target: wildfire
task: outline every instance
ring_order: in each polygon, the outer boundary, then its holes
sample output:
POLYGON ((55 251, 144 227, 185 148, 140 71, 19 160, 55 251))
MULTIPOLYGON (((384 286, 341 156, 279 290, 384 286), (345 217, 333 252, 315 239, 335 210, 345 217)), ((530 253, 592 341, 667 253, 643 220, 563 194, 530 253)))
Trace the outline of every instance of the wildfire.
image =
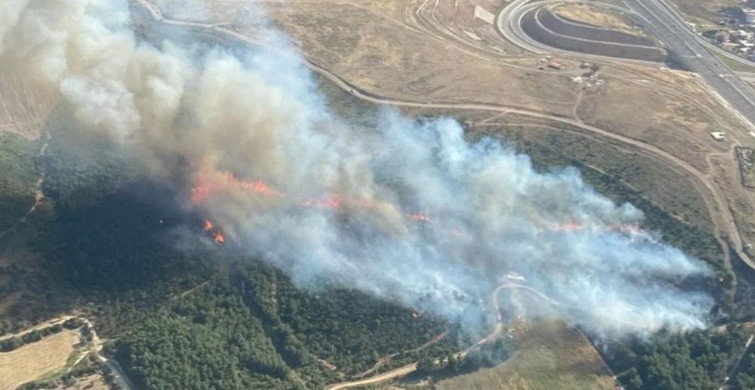
POLYGON ((409 219, 414 221, 426 223, 431 221, 430 217, 426 214, 419 212, 417 213, 412 213, 407 216, 409 219))
MULTIPOLYGON (((622 233, 633 234, 638 234, 642 233, 642 229, 638 226, 629 224, 613 224, 605 227, 604 230, 613 231, 617 231, 622 233)), ((578 231, 583 230, 589 227, 580 223, 570 221, 556 225, 551 229, 554 231, 578 231)))
POLYGON ((225 242, 225 238, 219 228, 218 228, 209 220, 205 218, 203 227, 204 231, 208 232, 211 237, 216 244, 221 244, 225 242))
POLYGON ((337 211, 341 209, 343 205, 343 201, 340 196, 336 195, 330 195, 323 198, 312 198, 304 200, 302 203, 303 206, 319 209, 331 209, 337 211))
POLYGON ((211 193, 211 187, 209 183, 204 176, 200 174, 197 185, 191 189, 191 203, 195 205, 203 202, 208 199, 211 193))
MULTIPOLYGON (((242 180, 230 171, 217 171, 208 173, 198 173, 196 184, 191 190, 190 199, 192 205, 200 205, 216 195, 229 191, 241 191, 260 195, 266 197, 286 197, 287 195, 279 191, 261 179, 249 180, 242 180)), ((337 194, 325 194, 321 196, 308 198, 297 203, 304 207, 323 210, 331 210, 337 213, 353 210, 370 211, 383 214, 400 216, 402 214, 391 214, 397 212, 395 205, 369 198, 355 198, 347 197, 337 194)), ((225 239, 219 228, 209 220, 204 220, 203 230, 210 234, 216 244, 224 243, 225 239)), ((433 221, 428 214, 420 212, 414 212, 405 215, 405 220, 421 223, 429 223, 433 221)), ((451 233, 457 235, 459 235, 458 230, 451 233)))
POLYGON ((638 226, 634 225, 631 225, 625 224, 623 225, 619 225, 615 227, 612 227, 613 230, 617 230, 623 233, 638 234, 642 232, 642 231, 638 226))
POLYGON ((583 224, 577 223, 570 221, 568 222, 556 225, 553 229, 553 230, 558 231, 575 231, 584 229, 585 227, 583 224))
MULTIPOLYGON (((231 189, 236 189, 247 192, 268 196, 283 196, 283 194, 276 190, 264 181, 260 179, 250 181, 242 180, 237 177, 230 171, 221 171, 216 173, 216 176, 220 178, 221 185, 231 189)), ((207 175, 199 173, 196 186, 191 189, 191 203, 195 205, 202 203, 212 196, 215 191, 215 185, 207 175)))

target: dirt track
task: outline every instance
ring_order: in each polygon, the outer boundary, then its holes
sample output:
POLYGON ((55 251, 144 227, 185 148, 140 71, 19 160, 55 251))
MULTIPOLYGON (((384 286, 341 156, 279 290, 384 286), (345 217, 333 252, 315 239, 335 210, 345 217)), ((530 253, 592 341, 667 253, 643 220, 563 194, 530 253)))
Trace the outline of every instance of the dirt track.
MULTIPOLYGON (((503 317, 498 302, 498 296, 501 291, 507 289, 516 289, 528 292, 555 306, 562 306, 561 303, 552 299, 543 293, 535 289, 525 285, 506 282, 500 285, 491 293, 491 311, 495 312, 496 324, 494 328, 491 332, 469 347, 454 354, 455 358, 464 358, 467 354, 485 344, 495 341, 504 331, 503 317)), ((331 385, 325 388, 327 390, 336 390, 369 385, 386 381, 408 375, 416 371, 418 362, 414 362, 388 372, 364 379, 353 381, 340 383, 331 385)))
MULTIPOLYGON (((313 71, 325 77, 350 94, 360 99, 376 104, 406 107, 451 110, 470 110, 503 113, 513 113, 540 119, 544 119, 573 126, 586 132, 616 141, 657 159, 675 168, 689 178, 703 197, 714 225, 715 234, 725 249, 729 244, 750 268, 755 269, 755 264, 742 250, 742 240, 725 196, 713 179, 687 162, 660 148, 607 130, 586 124, 577 118, 572 119, 524 109, 486 104, 442 102, 423 102, 394 99, 373 94, 347 82, 329 71, 305 59, 305 65, 313 71)), ((259 45, 253 39, 215 24, 166 19, 148 0, 138 0, 151 14, 156 21, 166 24, 206 29, 209 33, 221 40, 229 38, 252 45, 259 45)), ((327 390, 335 390, 372 384, 404 376, 416 370, 416 362, 373 377, 351 382, 347 382, 329 386, 327 390)), ((731 263, 726 255, 726 266, 731 271, 731 263)), ((490 336, 495 336, 500 330, 498 325, 490 336)))

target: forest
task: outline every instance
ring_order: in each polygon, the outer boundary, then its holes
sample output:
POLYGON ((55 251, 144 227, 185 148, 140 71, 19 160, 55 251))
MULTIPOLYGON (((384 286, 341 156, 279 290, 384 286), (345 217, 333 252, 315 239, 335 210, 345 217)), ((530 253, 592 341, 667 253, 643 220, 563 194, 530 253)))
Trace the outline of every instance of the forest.
MULTIPOLYGON (((46 159, 36 160, 38 144, 12 139, 0 142, 0 148, 15 148, 19 161, 30 160, 33 168, 0 159, 0 166, 18 178, 1 182, 0 201, 22 199, 26 205, 40 169, 47 173, 43 189, 50 199, 49 212, 41 213, 32 226, 0 244, 34 254, 33 266, 0 265, 0 294, 22 296, 1 318, 0 331, 11 331, 74 308, 91 318, 102 338, 117 340, 107 346, 134 382, 148 389, 237 389, 255 388, 278 389, 321 388, 328 384, 384 371, 413 362, 420 362, 420 373, 448 375, 504 362, 516 348, 515 343, 497 342, 459 362, 450 356, 471 344, 476 336, 463 333, 456 324, 334 285, 314 291, 294 284, 286 274, 253 258, 229 251, 202 239, 201 218, 177 207, 182 193, 174 186, 148 179, 137 170, 123 172, 124 159, 106 151, 114 146, 98 141, 94 144, 101 155, 86 154, 71 145, 76 141, 55 134, 46 159), (178 238, 190 238, 187 245, 174 245, 178 238)), ((750 330, 739 324, 683 334, 660 334, 649 338, 610 343, 602 352, 626 389, 717 389, 742 351, 750 330)), ((648 227, 660 232, 666 240, 709 262, 719 263, 720 249, 710 233, 679 222, 613 178, 581 167, 587 181, 617 201, 630 201, 646 212, 648 227)), ((525 145, 524 149, 543 170, 554 165, 572 165, 578 163, 538 145, 525 145)), ((753 388, 755 380, 755 351, 748 351, 730 382, 739 389, 753 388)), ((728 314, 736 310, 719 295, 720 304, 728 314)), ((715 319, 721 324, 729 319, 721 315, 715 319)))

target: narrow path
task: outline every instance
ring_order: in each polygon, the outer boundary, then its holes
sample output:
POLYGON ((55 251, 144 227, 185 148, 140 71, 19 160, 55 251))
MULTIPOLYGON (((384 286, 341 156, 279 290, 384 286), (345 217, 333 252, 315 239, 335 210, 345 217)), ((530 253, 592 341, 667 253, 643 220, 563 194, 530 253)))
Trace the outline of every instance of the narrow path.
MULTIPOLYGON (((10 227, 1 232, 0 233, 0 238, 1 238, 8 234, 17 230, 20 225, 25 223, 28 219, 41 204, 45 197, 42 190, 45 174, 44 168, 43 167, 39 178, 36 182, 34 187, 35 201, 28 211, 15 223, 10 227)), ((52 136, 48 131, 45 135, 45 141, 40 150, 37 156, 40 160, 46 156, 49 143, 52 138, 52 136)))
POLYGON ((207 280, 173 297, 170 299, 175 300, 180 299, 188 295, 201 288, 209 283, 209 280, 207 280))
MULTIPOLYGON (((454 354, 455 359, 461 359, 471 352, 485 344, 491 343, 501 335, 505 329, 503 322, 503 315, 498 300, 498 296, 500 292, 506 289, 512 289, 526 291, 542 299, 548 303, 555 306, 563 306, 563 304, 552 299, 543 293, 535 289, 525 285, 506 282, 500 285, 491 293, 491 311, 495 312, 496 324, 492 331, 467 348, 454 354)), ((324 390, 337 390, 356 387, 360 387, 378 383, 390 380, 408 375, 416 371, 418 362, 414 362, 399 368, 371 377, 354 381, 338 383, 327 386, 324 390)))
POLYGON ((718 390, 723 390, 727 385, 729 381, 734 374, 738 368, 741 362, 749 349, 755 335, 751 335, 746 342, 742 352, 740 356, 739 356, 729 372, 728 376, 726 376, 722 385, 718 390))
POLYGON ((0 336, 0 341, 10 338, 15 337, 20 337, 35 330, 37 330, 58 324, 61 324, 67 320, 74 317, 70 315, 65 315, 63 316, 57 317, 43 322, 26 329, 10 334, 0 336))
POLYGON ((436 343, 443 339, 448 335, 449 331, 445 331, 440 334, 436 336, 432 339, 418 347, 404 351, 391 354, 385 356, 381 358, 369 369, 355 376, 356 379, 360 379, 373 373, 386 364, 390 362, 392 358, 398 355, 403 354, 412 353, 420 351, 436 343))

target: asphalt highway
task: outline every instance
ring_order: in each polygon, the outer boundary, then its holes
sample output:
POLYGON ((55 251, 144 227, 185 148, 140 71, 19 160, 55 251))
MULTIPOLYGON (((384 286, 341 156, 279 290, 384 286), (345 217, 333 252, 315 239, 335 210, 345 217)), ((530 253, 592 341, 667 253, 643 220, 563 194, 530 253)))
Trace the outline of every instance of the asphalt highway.
POLYGON ((684 21, 680 19, 662 2, 658 0, 623 0, 626 5, 646 20, 648 28, 666 45, 668 50, 675 54, 681 62, 691 70, 699 74, 713 90, 752 124, 755 125, 755 92, 731 70, 710 52, 687 27, 684 21))

